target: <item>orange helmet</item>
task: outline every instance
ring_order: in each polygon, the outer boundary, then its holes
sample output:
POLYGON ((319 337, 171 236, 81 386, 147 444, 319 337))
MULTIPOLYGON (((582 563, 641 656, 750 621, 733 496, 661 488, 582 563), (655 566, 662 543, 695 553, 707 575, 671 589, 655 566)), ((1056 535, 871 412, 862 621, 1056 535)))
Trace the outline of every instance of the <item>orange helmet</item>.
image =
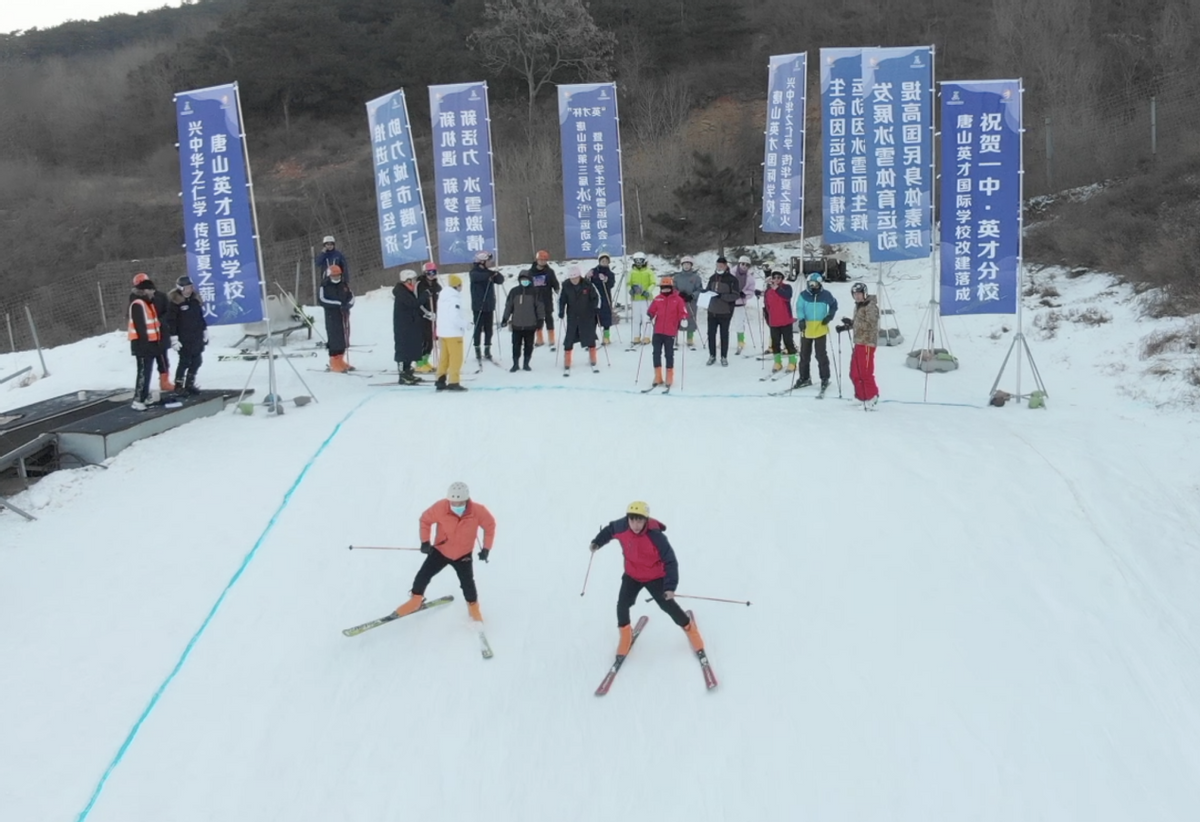
POLYGON ((150 279, 146 273, 137 273, 133 279, 132 284, 136 286, 150 279))
POLYGON ((341 268, 338 264, 334 264, 329 267, 329 275, 340 275, 343 273, 341 268))
POLYGON ((437 273, 437 267, 435 263, 432 262, 428 262, 423 265, 423 270, 426 274, 431 273, 437 273))
POLYGON ((659 283, 660 287, 674 287, 674 279, 671 275, 662 276, 659 283))
POLYGON ((545 250, 539 250, 536 254, 536 261, 541 262, 548 262, 550 258, 549 253, 545 250))

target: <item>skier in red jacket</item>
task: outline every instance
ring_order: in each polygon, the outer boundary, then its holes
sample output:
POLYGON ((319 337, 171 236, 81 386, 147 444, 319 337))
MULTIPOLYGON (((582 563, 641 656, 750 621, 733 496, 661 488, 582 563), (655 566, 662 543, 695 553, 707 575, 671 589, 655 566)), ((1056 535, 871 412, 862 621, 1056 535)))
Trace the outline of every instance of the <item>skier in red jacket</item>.
POLYGON ((593 553, 615 538, 621 545, 624 557, 624 572, 617 605, 617 613, 620 636, 617 656, 627 655, 632 645, 632 630, 630 626, 630 608, 644 587, 662 610, 668 614, 685 632, 694 651, 703 651, 703 641, 697 627, 674 599, 678 578, 678 567, 674 552, 665 535, 666 526, 656 520, 649 518, 649 508, 646 502, 636 501, 628 505, 626 517, 613 521, 599 531, 589 547, 593 553))
POLYGON ((653 364, 655 372, 653 386, 664 385, 662 370, 663 353, 665 349, 666 369, 665 384, 668 390, 673 383, 674 358, 675 344, 680 326, 687 320, 687 306, 683 299, 675 292, 673 277, 665 276, 660 279, 660 294, 648 305, 647 314, 654 320, 654 332, 652 340, 653 364))

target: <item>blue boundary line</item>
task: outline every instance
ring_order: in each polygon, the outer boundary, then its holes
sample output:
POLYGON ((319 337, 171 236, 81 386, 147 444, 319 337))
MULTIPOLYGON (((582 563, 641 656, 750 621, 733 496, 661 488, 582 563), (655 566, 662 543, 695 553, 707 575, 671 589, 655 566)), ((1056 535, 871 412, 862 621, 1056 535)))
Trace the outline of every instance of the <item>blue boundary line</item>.
POLYGON ((188 642, 172 670, 158 688, 126 737, 95 787, 86 805, 77 817, 76 822, 84 822, 93 809, 114 770, 122 761, 143 726, 167 688, 178 674, 190 656, 193 649, 211 622, 232 588, 239 580, 267 538, 290 503, 292 497, 316 462, 340 431, 343 425, 374 397, 368 395, 342 418, 304 466, 253 546, 243 559, 240 565, 221 593, 198 629, 188 642))

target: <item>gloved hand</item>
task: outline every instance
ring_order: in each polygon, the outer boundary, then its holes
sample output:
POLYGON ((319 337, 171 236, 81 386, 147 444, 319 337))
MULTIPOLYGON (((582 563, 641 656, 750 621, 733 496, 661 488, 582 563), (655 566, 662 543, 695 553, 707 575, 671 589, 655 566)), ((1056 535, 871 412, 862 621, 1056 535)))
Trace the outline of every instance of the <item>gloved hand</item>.
POLYGON ((436 316, 433 312, 423 306, 421 309, 422 314, 426 320, 434 321, 436 316))
POLYGON ((482 548, 479 552, 478 557, 480 561, 487 562, 489 554, 491 549, 487 548, 482 548))
POLYGON ((433 545, 427 541, 423 541, 420 547, 420 552, 424 554, 428 554, 432 553, 433 549, 433 545))
POLYGON ((203 333, 203 343, 207 345, 209 342, 209 335, 207 330, 206 329, 203 333))
POLYGON ((852 329, 854 324, 852 319, 848 317, 843 318, 841 325, 848 330, 852 329))
POLYGON ((565 318, 563 313, 559 313, 558 316, 558 320, 559 318, 560 322, 564 320, 565 318))
POLYGON ((761 297, 763 293, 761 290, 757 289, 756 288, 754 293, 756 297, 761 297))
POLYGON ((595 542, 591 543, 590 542, 589 549, 591 552, 595 552, 599 550, 600 548, 595 542))
POLYGON ((635 284, 630 286, 630 291, 631 295, 635 297, 642 295, 643 293, 642 286, 635 284))
POLYGON ((174 351, 178 352, 181 350, 182 346, 178 338, 173 336, 170 340, 170 346, 174 351))

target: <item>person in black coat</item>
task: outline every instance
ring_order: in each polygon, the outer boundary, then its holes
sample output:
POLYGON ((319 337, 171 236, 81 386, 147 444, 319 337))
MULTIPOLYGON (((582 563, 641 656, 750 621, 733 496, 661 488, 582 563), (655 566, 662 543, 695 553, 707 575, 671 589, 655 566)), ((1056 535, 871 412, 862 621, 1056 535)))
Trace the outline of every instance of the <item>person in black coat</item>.
POLYGON ((735 304, 741 293, 736 277, 730 272, 725 257, 718 257, 716 272, 709 278, 706 290, 715 294, 708 306, 708 340, 710 356, 706 364, 712 366, 717 360, 718 331, 720 340, 720 358, 722 366, 728 366, 729 331, 735 304))
POLYGON ((492 359, 491 350, 494 317, 496 305, 495 285, 504 283, 504 275, 486 267, 491 256, 488 252, 482 251, 476 254, 474 264, 469 273, 471 299, 474 322, 473 343, 476 360, 492 359), (479 347, 483 336, 483 350, 479 347))
POLYGON ((501 324, 502 328, 511 325, 512 333, 512 348, 513 364, 509 372, 517 372, 523 349, 524 347, 523 370, 528 371, 532 370, 530 364, 534 343, 535 332, 546 319, 546 312, 544 302, 534 287, 532 276, 526 271, 522 271, 519 276, 519 286, 508 293, 501 324))
POLYGON ((600 307, 600 299, 590 277, 585 277, 580 267, 574 266, 570 270, 568 279, 562 286, 558 303, 559 320, 565 320, 565 333, 562 341, 565 371, 571 368, 572 350, 575 343, 579 343, 583 349, 588 350, 590 364, 595 368, 596 362, 596 327, 597 313, 600 307))
POLYGON ((405 385, 418 385, 422 382, 417 378, 413 370, 413 365, 421 356, 423 339, 421 310, 416 291, 418 275, 414 270, 406 269, 400 273, 400 281, 394 288, 393 328, 395 348, 395 361, 398 365, 399 373, 399 383, 405 385))
POLYGON ((324 310, 328 350, 330 355, 329 370, 343 372, 353 368, 345 361, 345 353, 349 345, 350 325, 349 314, 354 302, 353 294, 343 280, 340 267, 333 264, 320 286, 319 300, 324 310))
POLYGON ((435 333, 434 319, 437 311, 438 298, 442 288, 438 280, 438 271, 434 262, 426 262, 424 266, 424 276, 419 278, 416 289, 416 293, 422 314, 421 326, 423 336, 421 356, 415 370, 420 373, 431 373, 436 368, 428 362, 434 351, 435 333))
POLYGON ((597 313, 597 318, 603 330, 603 345, 610 345, 610 330, 613 323, 612 289, 615 283, 616 278, 610 267, 610 257, 606 252, 599 255, 597 264, 589 273, 589 277, 600 298, 600 303, 597 313))
POLYGON ((207 328, 203 304, 196 293, 192 281, 185 275, 178 278, 175 288, 168 293, 168 326, 174 336, 179 354, 179 360, 175 376, 175 390, 180 394, 196 395, 201 391, 195 384, 196 375, 202 364, 202 354, 208 341, 207 328))

